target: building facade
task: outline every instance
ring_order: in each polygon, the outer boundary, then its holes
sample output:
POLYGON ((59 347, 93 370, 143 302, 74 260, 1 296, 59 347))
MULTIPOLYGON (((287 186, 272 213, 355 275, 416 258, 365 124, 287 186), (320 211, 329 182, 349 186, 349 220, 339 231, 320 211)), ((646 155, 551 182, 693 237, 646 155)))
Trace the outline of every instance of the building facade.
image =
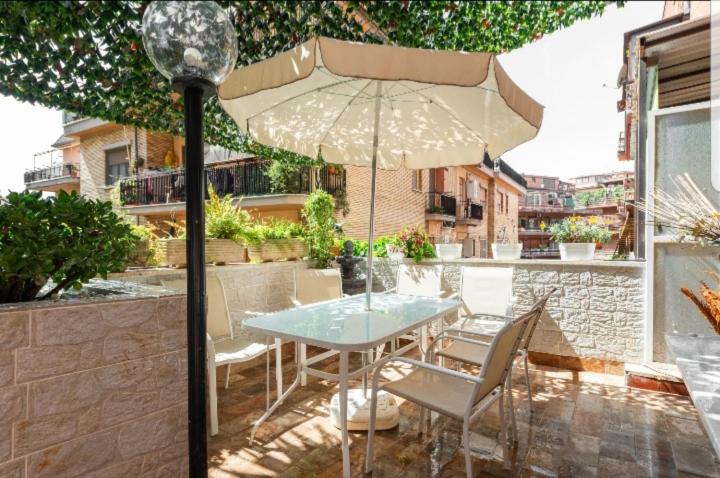
MULTIPOLYGON (((67 114, 63 115, 63 135, 56 143, 50 166, 36 168, 25 173, 26 188, 46 191, 73 190, 92 198, 113 201, 122 212, 166 230, 168 222, 182 222, 185 214, 184 139, 174 136, 67 114)), ((517 242, 518 209, 525 187, 524 179, 501 160, 494 162, 487 157, 476 165, 418 170, 378 170, 375 209, 375 236, 396 234, 405 227, 420 225, 426 228, 433 242, 461 242, 466 257, 487 257, 490 244, 503 235, 510 242, 517 242)), ((276 191, 265 171, 269 161, 246 154, 230 152, 222 148, 205 145, 206 182, 219 194, 236 196, 241 206, 257 217, 280 217, 300 221, 300 212, 309 193, 319 187, 335 195, 338 205, 337 218, 347 238, 364 239, 368 237, 371 179, 371 168, 348 166, 305 167, 287 177, 282 192, 276 191)))

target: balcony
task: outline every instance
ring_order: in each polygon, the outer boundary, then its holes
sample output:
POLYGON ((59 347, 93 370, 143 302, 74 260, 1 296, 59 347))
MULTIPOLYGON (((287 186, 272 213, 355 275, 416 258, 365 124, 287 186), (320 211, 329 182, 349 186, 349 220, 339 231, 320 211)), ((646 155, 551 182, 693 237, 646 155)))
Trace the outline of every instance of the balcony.
POLYGON ((47 167, 39 168, 25 172, 24 177, 24 182, 27 189, 51 192, 56 192, 60 190, 69 190, 78 189, 80 181, 79 169, 77 165, 70 163, 60 163, 47 167))
MULTIPOLYGON (((281 190, 274 190, 265 170, 270 162, 263 160, 252 161, 239 161, 234 163, 205 168, 206 185, 212 186, 219 196, 229 195, 243 198, 243 207, 258 207, 265 206, 280 207, 285 206, 302 207, 307 195, 316 189, 323 189, 337 198, 346 188, 346 173, 333 173, 327 168, 306 167, 286 180, 286 187, 281 190)), ((145 172, 143 177, 122 179, 119 186, 120 201, 129 213, 147 215, 183 211, 186 191, 185 172, 184 167, 165 172, 145 172)))
POLYGON ((455 197, 448 193, 430 192, 427 193, 426 212, 427 219, 445 221, 454 221, 457 213, 457 202, 455 197))
POLYGON ((465 200, 462 206, 461 215, 458 222, 463 223, 476 224, 483 220, 483 214, 484 204, 476 201, 469 200, 465 200))

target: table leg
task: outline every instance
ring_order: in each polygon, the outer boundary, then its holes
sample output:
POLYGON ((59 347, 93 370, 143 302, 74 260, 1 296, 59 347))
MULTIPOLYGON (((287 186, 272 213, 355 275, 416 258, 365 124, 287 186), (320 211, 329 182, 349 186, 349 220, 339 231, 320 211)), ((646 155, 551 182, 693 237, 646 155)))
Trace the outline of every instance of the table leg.
MULTIPOLYGON (((254 442, 254 437, 258 429, 272 414, 282 403, 287 397, 300 384, 301 378, 302 367, 298 361, 296 377, 293 382, 283 394, 278 396, 275 402, 256 422, 251 432, 250 441, 251 446, 254 442)), ((298 348, 296 343, 296 358, 298 354, 298 348)))
POLYGON ((343 478, 350 478, 349 439, 347 425, 347 411, 348 389, 348 351, 340 351, 339 376, 339 387, 340 415, 341 423, 342 445, 343 471, 343 478))

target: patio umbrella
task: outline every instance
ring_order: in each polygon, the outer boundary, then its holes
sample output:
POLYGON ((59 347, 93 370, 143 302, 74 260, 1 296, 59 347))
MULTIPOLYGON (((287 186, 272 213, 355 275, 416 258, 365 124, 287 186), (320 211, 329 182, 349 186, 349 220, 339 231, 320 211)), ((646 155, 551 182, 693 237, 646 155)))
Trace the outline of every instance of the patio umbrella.
POLYGON ((219 88, 218 97, 222 106, 243 131, 259 143, 314 157, 320 155, 327 163, 372 167, 366 292, 369 311, 372 279, 372 244, 377 169, 420 169, 481 163, 486 152, 492 160, 536 135, 542 122, 543 107, 521 90, 509 77, 493 54, 426 50, 348 42, 322 37, 316 37, 270 59, 235 70, 219 88))

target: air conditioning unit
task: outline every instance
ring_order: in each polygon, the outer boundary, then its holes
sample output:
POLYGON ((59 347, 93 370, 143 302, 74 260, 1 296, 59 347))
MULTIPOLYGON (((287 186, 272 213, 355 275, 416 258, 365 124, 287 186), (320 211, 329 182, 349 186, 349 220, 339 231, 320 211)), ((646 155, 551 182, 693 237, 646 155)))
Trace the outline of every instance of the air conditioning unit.
POLYGON ((476 198, 478 194, 478 184, 476 180, 471 180, 466 183, 466 187, 467 197, 470 198, 476 198))

